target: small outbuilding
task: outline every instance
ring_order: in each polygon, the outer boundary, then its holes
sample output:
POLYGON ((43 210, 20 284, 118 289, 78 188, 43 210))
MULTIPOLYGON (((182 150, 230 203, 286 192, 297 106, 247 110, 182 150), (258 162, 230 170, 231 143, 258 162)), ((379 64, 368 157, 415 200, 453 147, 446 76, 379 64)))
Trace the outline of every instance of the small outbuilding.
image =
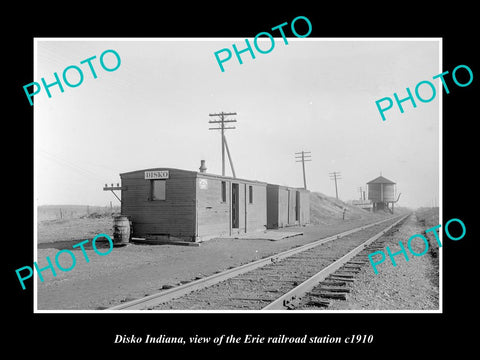
POLYGON ((271 184, 267 184, 267 228, 272 229, 282 228, 287 226, 306 225, 310 222, 310 199, 308 190, 271 184))

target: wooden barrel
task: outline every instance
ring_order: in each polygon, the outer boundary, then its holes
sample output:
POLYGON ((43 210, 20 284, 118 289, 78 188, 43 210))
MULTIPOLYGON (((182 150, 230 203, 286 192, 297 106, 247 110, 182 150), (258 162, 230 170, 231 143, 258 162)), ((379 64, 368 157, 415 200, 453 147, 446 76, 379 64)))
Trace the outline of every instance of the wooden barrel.
POLYGON ((130 222, 127 216, 121 216, 115 216, 114 219, 114 223, 113 227, 114 233, 114 244, 117 245, 129 243, 131 231, 130 230, 130 222))

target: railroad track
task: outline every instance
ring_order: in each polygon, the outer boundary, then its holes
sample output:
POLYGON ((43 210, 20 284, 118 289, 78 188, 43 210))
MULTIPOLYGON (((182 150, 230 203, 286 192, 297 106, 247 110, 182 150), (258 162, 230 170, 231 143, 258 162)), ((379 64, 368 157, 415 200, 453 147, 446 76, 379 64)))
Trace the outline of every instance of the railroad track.
POLYGON ((398 220, 350 251, 339 259, 306 280, 302 283, 264 307, 262 310, 283 310, 302 309, 326 307, 330 304, 330 299, 335 299, 346 300, 351 288, 348 285, 354 282, 355 275, 362 270, 360 268, 369 262, 368 255, 372 252, 385 249, 384 241, 377 241, 385 234, 407 219, 410 214, 402 217, 398 220))
POLYGON ((317 305, 328 305, 325 298, 330 295, 339 298, 346 296, 339 288, 348 289, 343 284, 352 280, 352 274, 361 266, 361 260, 353 261, 352 257, 361 256, 363 250, 386 232, 406 219, 410 215, 406 215, 384 220, 350 230, 322 239, 207 277, 139 299, 117 305, 106 310, 209 310, 282 310, 295 308, 306 293, 313 297, 312 291, 318 284, 323 282, 323 286, 329 285, 329 290, 320 290, 318 295, 323 299, 316 301, 317 305), (331 274, 337 272, 336 276, 331 274))

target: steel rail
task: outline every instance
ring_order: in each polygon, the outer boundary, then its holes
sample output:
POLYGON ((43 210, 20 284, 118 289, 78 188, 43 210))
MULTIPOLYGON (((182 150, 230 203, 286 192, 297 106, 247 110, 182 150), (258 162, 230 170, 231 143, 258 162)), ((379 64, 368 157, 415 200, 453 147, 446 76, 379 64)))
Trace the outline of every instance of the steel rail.
POLYGON ((403 221, 412 214, 408 214, 403 216, 397 221, 355 248, 348 253, 302 283, 293 289, 278 298, 262 309, 263 310, 288 310, 292 308, 292 303, 300 299, 314 288, 322 281, 332 274, 353 258, 359 253, 376 240, 382 236, 388 231, 403 221))
POLYGON ((341 233, 317 240, 307 244, 287 250, 283 252, 266 257, 225 271, 172 288, 164 291, 127 302, 105 309, 106 310, 138 310, 147 309, 174 299, 179 298, 191 292, 211 286, 220 282, 237 276, 264 266, 323 244, 329 242, 382 223, 396 218, 389 218, 377 222, 361 226, 341 233))

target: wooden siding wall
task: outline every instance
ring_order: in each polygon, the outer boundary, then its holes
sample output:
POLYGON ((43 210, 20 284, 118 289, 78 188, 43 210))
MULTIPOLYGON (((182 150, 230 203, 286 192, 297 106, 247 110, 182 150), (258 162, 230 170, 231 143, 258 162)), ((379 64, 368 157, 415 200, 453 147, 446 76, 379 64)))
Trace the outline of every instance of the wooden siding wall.
POLYGON ((283 187, 277 185, 267 184, 267 225, 269 229, 273 229, 297 225, 305 225, 310 223, 310 193, 308 190, 283 187), (297 192, 299 193, 299 219, 296 218, 297 204, 296 200, 297 192))
POLYGON ((238 228, 232 228, 232 234, 241 234, 246 232, 246 221, 245 212, 246 206, 245 202, 249 200, 247 200, 247 193, 245 188, 245 184, 232 181, 231 184, 235 183, 238 184, 239 193, 238 198, 239 205, 238 208, 238 213, 239 219, 238 223, 238 228))
POLYGON ((368 200, 376 201, 380 201, 380 184, 368 184, 368 200))
POLYGON ((288 193, 287 189, 281 188, 279 189, 278 208, 278 227, 284 227, 288 225, 288 202, 289 200, 288 193))
POLYGON ((246 200, 246 222, 247 232, 266 230, 267 226, 267 196, 266 185, 254 184, 250 184, 253 188, 253 203, 251 204, 249 203, 248 190, 248 184, 246 184, 247 193, 245 198, 246 200))
POLYGON ((267 229, 275 229, 279 227, 279 191, 278 187, 270 186, 272 185, 267 185, 266 191, 267 193, 267 229))
POLYGON ((374 184, 368 184, 368 199, 374 201, 372 202, 376 202, 385 201, 385 202, 394 201, 394 184, 384 184, 376 183, 374 184), (382 197, 382 184, 383 186, 383 200, 382 197))
POLYGON ((262 184, 251 183, 231 180, 225 180, 200 176, 197 185, 197 235, 199 240, 207 240, 214 237, 235 235, 253 231, 264 230, 267 224, 266 196, 266 186, 262 184), (232 183, 238 184, 238 198, 239 204, 238 208, 239 224, 238 228, 232 228, 232 183), (221 182, 226 181, 226 202, 222 202, 221 193, 221 182), (253 203, 249 204, 249 186, 252 186, 253 192, 253 203), (203 188, 200 188, 199 184, 200 178, 203 183, 203 188))
POLYGON ((287 190, 288 196, 288 225, 292 226, 296 224, 297 223, 296 218, 296 190, 294 189, 289 189, 287 190))
POLYGON ((310 223, 310 193, 307 191, 300 191, 300 220, 299 218, 300 225, 306 225, 310 223))
POLYGON ((387 202, 394 201, 395 201, 394 196, 394 184, 384 184, 383 187, 383 200, 387 202))
POLYGON ((133 236, 140 237, 157 234, 167 234, 177 237, 194 239, 195 231, 195 173, 170 170, 169 177, 166 181, 166 200, 161 200, 153 201, 149 200, 150 194, 150 184, 151 180, 145 180, 143 171, 125 174, 121 174, 122 186, 127 188, 122 190, 122 194, 121 214, 130 217, 133 223, 133 236))
POLYGON ((222 197, 221 180, 213 179, 201 179, 207 186, 207 188, 199 188, 199 179, 197 179, 197 236, 201 239, 205 239, 209 237, 230 235, 231 211, 230 213, 231 191, 231 185, 227 180, 226 185, 226 202, 222 202, 222 197))

